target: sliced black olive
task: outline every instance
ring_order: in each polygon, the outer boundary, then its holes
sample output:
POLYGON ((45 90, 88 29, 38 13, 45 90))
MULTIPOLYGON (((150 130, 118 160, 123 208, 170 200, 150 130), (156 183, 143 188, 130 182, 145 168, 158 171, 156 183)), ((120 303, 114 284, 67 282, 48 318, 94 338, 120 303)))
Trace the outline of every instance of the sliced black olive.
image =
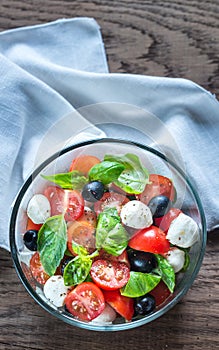
POLYGON ((150 209, 154 218, 161 217, 165 215, 169 210, 172 204, 172 203, 169 198, 163 195, 159 195, 154 197, 149 201, 148 206, 150 209))
POLYGON ((130 263, 130 267, 131 271, 141 272, 146 273, 150 273, 153 269, 157 267, 157 260, 154 254, 147 252, 140 251, 131 249, 128 249, 127 254, 128 252, 128 258, 130 263))
POLYGON ((33 251, 37 251, 37 243, 38 231, 36 230, 30 230, 26 231, 23 237, 24 244, 29 250, 33 251))
POLYGON ((82 190, 82 195, 85 200, 92 202, 94 202, 101 199, 104 193, 104 186, 102 182, 98 181, 92 181, 85 185, 82 190))
POLYGON ((155 299, 152 295, 148 294, 145 295, 141 297, 137 298, 136 298, 134 306, 135 314, 138 315, 147 315, 149 314, 155 309, 156 305, 155 299))

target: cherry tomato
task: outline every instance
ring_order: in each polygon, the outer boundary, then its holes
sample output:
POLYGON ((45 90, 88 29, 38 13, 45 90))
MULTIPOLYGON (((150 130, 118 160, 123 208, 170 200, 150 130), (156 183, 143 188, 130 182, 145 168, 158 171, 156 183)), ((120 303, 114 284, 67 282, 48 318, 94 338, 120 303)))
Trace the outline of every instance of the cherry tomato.
POLYGON ((129 200, 125 195, 114 192, 105 192, 102 198, 98 201, 94 203, 94 209, 97 215, 97 216, 106 208, 110 208, 116 207, 118 211, 119 214, 123 205, 126 204, 129 200))
POLYGON ((31 258, 30 263, 30 270, 32 274, 32 275, 37 282, 41 284, 45 284, 46 282, 49 278, 50 277, 45 271, 40 260, 40 256, 38 252, 35 252, 31 258))
POLYGON ((68 230, 68 239, 67 246, 69 251, 74 255, 76 255, 72 247, 72 242, 74 242, 84 247, 90 253, 91 253, 95 251, 95 230, 94 226, 89 223, 85 221, 74 221, 69 225, 68 230))
POLYGON ((90 169, 95 165, 99 163, 100 163, 100 159, 94 156, 88 155, 82 155, 78 157, 74 159, 73 159, 72 163, 71 163, 69 171, 71 171, 75 170, 79 171, 85 175, 87 175, 90 169))
POLYGON ((42 224, 36 224, 29 218, 28 217, 27 222, 26 231, 32 230, 36 230, 39 231, 40 227, 41 229, 42 224))
POLYGON ((160 281, 158 285, 151 291, 150 292, 151 295, 154 296, 156 302, 156 306, 160 305, 161 304, 168 298, 171 293, 167 286, 166 285, 163 281, 160 281))
POLYGON ((82 215, 79 219, 76 220, 79 221, 85 221, 89 223, 94 227, 96 227, 97 221, 96 213, 88 207, 84 207, 84 211, 82 215))
POLYGON ((105 290, 114 290, 118 289, 122 287, 127 283, 130 276, 130 270, 128 266, 126 264, 102 259, 101 259, 94 261, 91 268, 90 273, 93 280, 99 287, 105 290))
POLYGON ((50 203, 51 207, 51 216, 57 215, 61 214, 65 212, 65 220, 68 221, 72 221, 77 219, 83 214, 84 206, 84 202, 83 198, 79 192, 75 190, 64 190, 56 186, 50 186, 45 189, 44 194, 48 199, 50 203))
POLYGON ((150 183, 146 185, 145 189, 144 190, 141 194, 137 195, 137 199, 141 201, 147 205, 151 199, 152 198, 159 195, 163 195, 167 197, 172 201, 174 201, 175 197, 175 189, 171 180, 168 178, 161 175, 155 174, 150 174, 149 179, 150 183))
POLYGON ((99 252, 99 255, 93 260, 97 260, 102 259, 115 262, 124 263, 129 267, 130 267, 130 265, 127 252, 125 249, 119 256, 114 256, 108 253, 103 249, 102 248, 99 252))
POLYGON ((124 296, 121 295, 119 290, 109 291, 103 290, 104 298, 105 298, 105 302, 109 304, 114 310, 128 321, 132 321, 131 320, 134 314, 134 300, 135 299, 124 296))
POLYGON ((153 225, 149 227, 144 229, 138 230, 130 240, 129 242, 129 246, 134 249, 143 251, 148 252, 160 254, 164 254, 168 251, 170 247, 170 243, 169 242, 166 238, 166 234, 159 228, 153 225))
POLYGON ((83 282, 75 288, 66 296, 65 300, 65 304, 68 311, 74 316, 78 319, 82 321, 90 321, 95 318, 102 313, 105 307, 105 302, 103 294, 101 290, 94 283, 90 282, 83 282))
POLYGON ((165 232, 167 232, 169 228, 171 223, 182 211, 180 209, 176 208, 172 208, 163 216, 158 218, 154 218, 154 221, 155 225, 162 229, 165 232))

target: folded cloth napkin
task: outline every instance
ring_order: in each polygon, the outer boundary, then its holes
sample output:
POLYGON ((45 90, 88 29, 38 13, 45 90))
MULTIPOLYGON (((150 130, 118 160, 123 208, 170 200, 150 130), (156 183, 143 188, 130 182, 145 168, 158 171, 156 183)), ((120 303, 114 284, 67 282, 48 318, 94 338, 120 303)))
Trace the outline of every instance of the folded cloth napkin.
POLYGON ((219 151, 219 104, 215 97, 202 88, 190 81, 182 79, 163 78, 138 75, 109 73, 103 44, 98 24, 92 18, 59 19, 47 24, 11 30, 0 33, 0 75, 1 79, 0 90, 0 197, 0 246, 9 250, 8 229, 12 203, 21 185, 34 166, 33 160, 37 152, 53 130, 50 142, 61 143, 70 136, 75 136, 74 141, 105 136, 125 136, 132 139, 136 136, 133 129, 141 135, 138 140, 162 149, 165 152, 181 161, 200 195, 206 215, 208 231, 219 227, 219 163, 218 159, 219 151), (87 106, 100 106, 101 112, 110 106, 111 112, 116 108, 116 113, 91 113, 87 106), (73 113, 75 117, 69 128, 60 129, 64 117, 73 113), (118 108, 124 112, 118 114, 118 108), (144 139, 145 134, 148 138, 144 139))

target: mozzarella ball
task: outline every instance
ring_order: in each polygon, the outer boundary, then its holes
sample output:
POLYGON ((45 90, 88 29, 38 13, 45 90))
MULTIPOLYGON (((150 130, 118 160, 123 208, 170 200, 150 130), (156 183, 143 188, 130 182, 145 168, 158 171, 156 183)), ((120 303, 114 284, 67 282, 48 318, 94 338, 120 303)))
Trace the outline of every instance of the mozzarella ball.
POLYGON ((177 218, 174 219, 171 223, 168 231, 166 236, 170 243, 177 246, 185 248, 191 247, 194 243, 198 241, 199 237, 199 231, 197 223, 190 217, 189 216, 184 214, 185 213, 180 213, 177 218))
POLYGON ((175 273, 179 272, 183 267, 185 262, 185 252, 178 248, 174 247, 170 249, 166 255, 165 255, 167 260, 169 263, 173 268, 175 273))
POLYGON ((37 194, 33 196, 29 202, 27 208, 27 214, 30 219, 36 224, 40 224, 43 223, 50 217, 51 213, 51 209, 49 200, 44 195, 40 194, 37 194))
POLYGON ((63 306, 66 295, 67 295, 68 289, 69 288, 64 285, 64 280, 62 276, 60 275, 54 275, 56 276, 51 276, 46 282, 43 290, 46 298, 53 304, 58 307, 59 307, 63 306))
POLYGON ((141 202, 137 200, 132 200, 127 203, 123 206, 120 214, 123 225, 124 224, 127 226, 134 228, 139 229, 145 228, 151 226, 153 222, 152 214, 148 206, 141 202))
POLYGON ((90 322, 92 323, 101 325, 108 324, 112 323, 115 319, 117 315, 115 311, 109 304, 105 304, 105 307, 102 313, 90 322))

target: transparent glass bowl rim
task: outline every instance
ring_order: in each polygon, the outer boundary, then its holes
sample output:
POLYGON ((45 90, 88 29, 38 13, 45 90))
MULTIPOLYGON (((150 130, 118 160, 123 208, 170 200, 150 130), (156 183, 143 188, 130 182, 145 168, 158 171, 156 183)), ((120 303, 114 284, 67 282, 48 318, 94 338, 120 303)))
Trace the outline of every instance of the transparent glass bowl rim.
POLYGON ((164 314, 177 304, 181 298, 185 295, 193 283, 198 273, 202 263, 205 251, 207 236, 206 221, 204 212, 200 198, 190 180, 184 172, 171 160, 159 151, 149 146, 133 141, 116 138, 106 138, 94 139, 74 144, 65 148, 59 152, 57 152, 47 159, 30 175, 21 188, 14 202, 11 215, 10 224, 10 245, 11 253, 15 268, 18 275, 25 288, 35 301, 45 310, 59 319, 71 325, 89 330, 98 331, 118 331, 130 329, 138 327, 153 321, 164 314), (201 219, 202 231, 203 238, 198 261, 193 272, 188 281, 180 291, 166 306, 145 317, 128 323, 103 325, 82 322, 74 319, 55 310, 40 297, 32 288, 22 270, 18 257, 18 253, 15 241, 15 234, 16 220, 18 213, 20 204, 33 179, 49 164, 56 159, 72 150, 87 146, 96 143, 121 143, 140 148, 159 157, 172 166, 182 177, 195 198, 199 211, 201 219))

